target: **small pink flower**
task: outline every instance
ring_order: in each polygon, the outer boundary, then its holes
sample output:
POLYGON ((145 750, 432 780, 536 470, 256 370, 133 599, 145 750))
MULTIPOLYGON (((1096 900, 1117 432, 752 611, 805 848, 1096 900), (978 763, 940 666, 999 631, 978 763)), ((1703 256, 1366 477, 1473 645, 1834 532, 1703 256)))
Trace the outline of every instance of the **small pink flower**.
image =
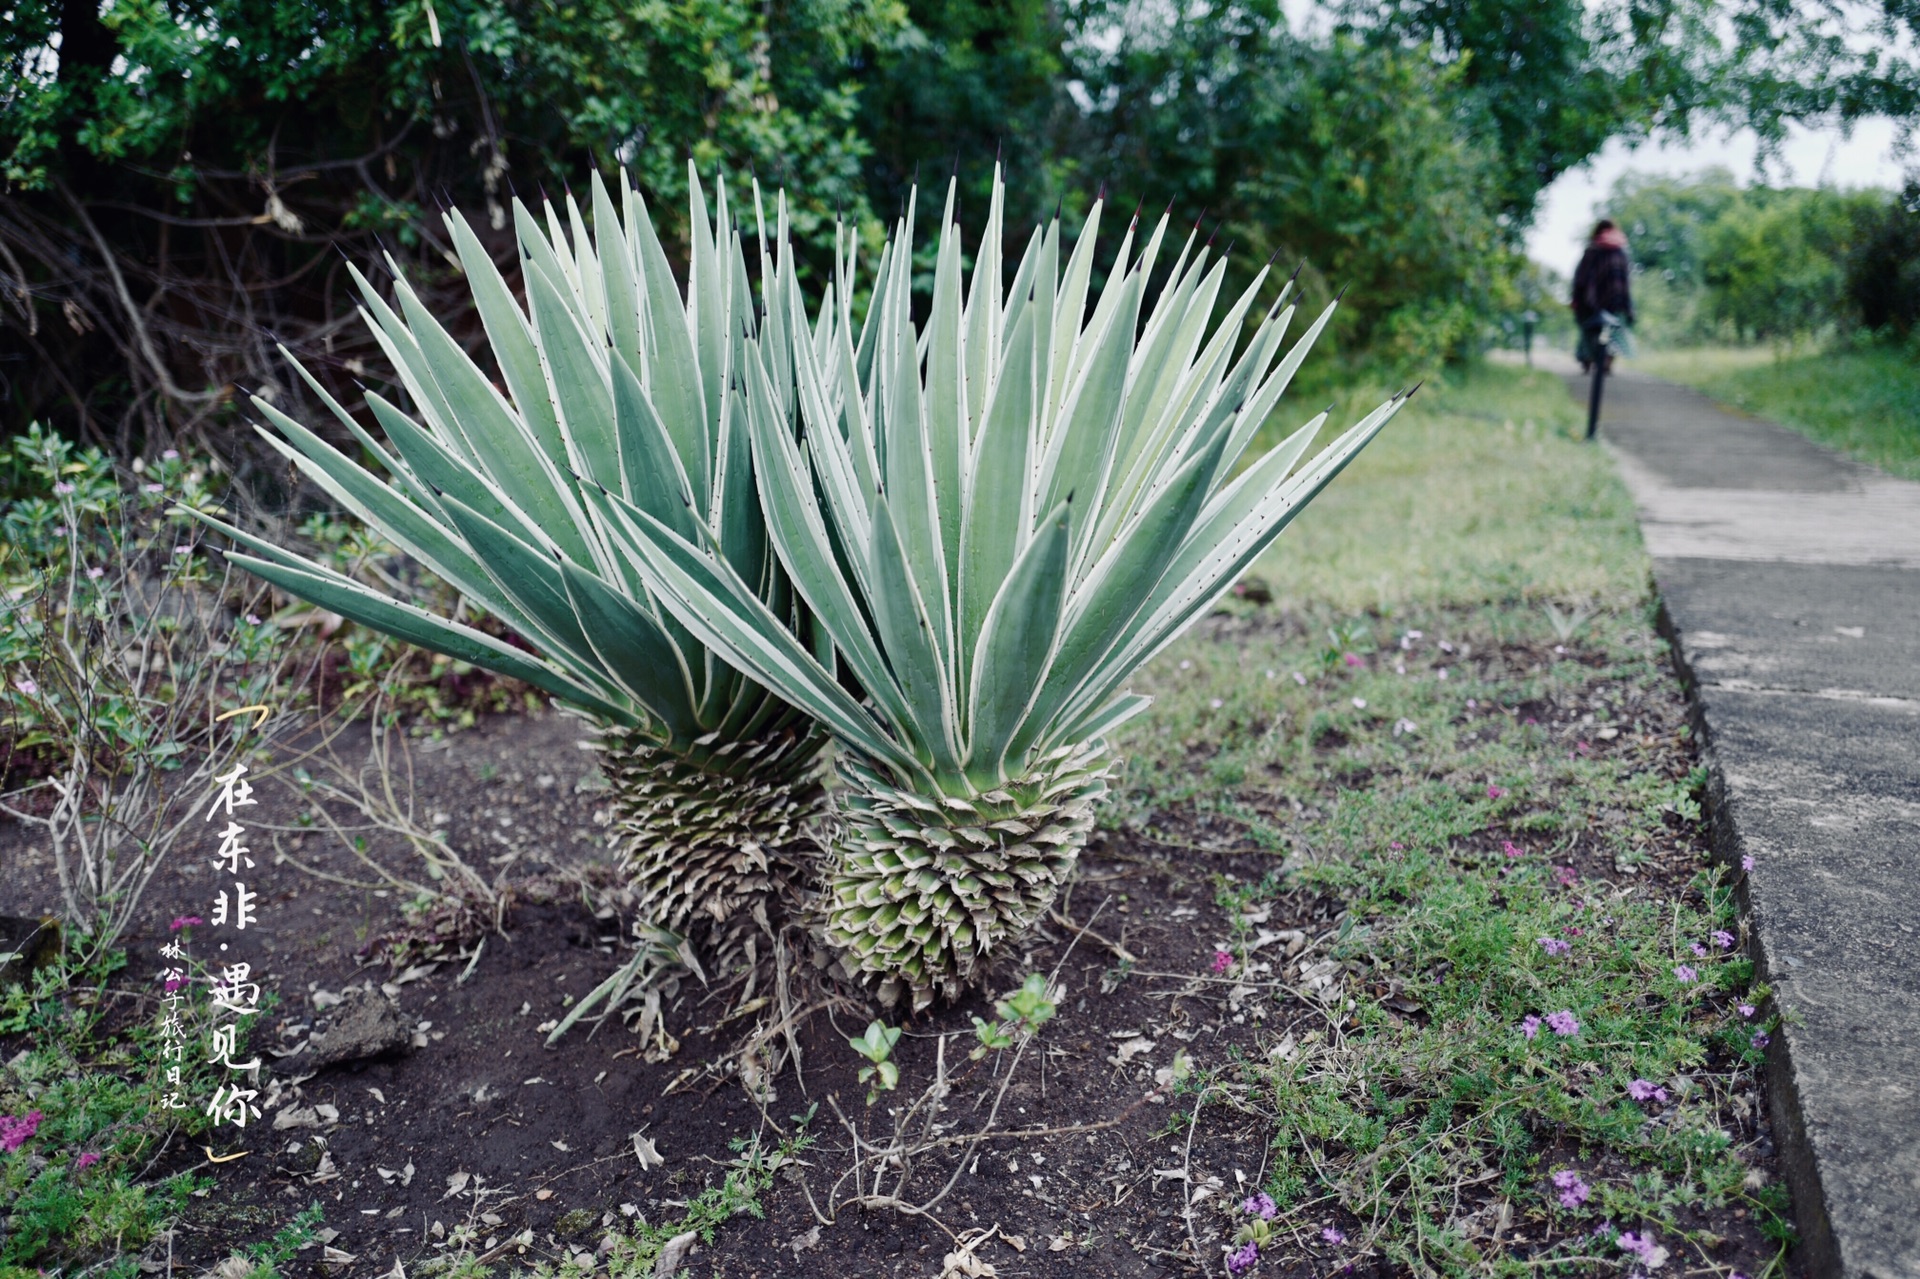
POLYGON ((1733 934, 1724 930, 1716 930, 1711 935, 1712 942, 1721 949, 1731 949, 1734 945, 1736 940, 1733 934))
POLYGON ((1510 840, 1503 842, 1503 851, 1506 857, 1510 859, 1515 859, 1524 856, 1524 850, 1510 840))
POLYGON ((1502 798, 1508 793, 1505 789, 1496 785, 1490 784, 1486 787, 1486 795, 1489 800, 1496 800, 1502 798))
POLYGON ((36 1110, 17 1118, 10 1116, 0 1116, 0 1151, 11 1152, 16 1150, 35 1134, 43 1116, 41 1111, 36 1110))
POLYGON ((1544 937, 1539 939, 1539 943, 1549 956, 1563 956, 1571 951, 1571 943, 1556 937, 1544 937))
POLYGON ((163 486, 158 483, 150 483, 143 486, 143 491, 150 494, 156 494, 163 491, 163 486))
POLYGON ((1555 1034, 1563 1037, 1575 1035, 1580 1031, 1580 1024, 1570 1010, 1562 1010, 1551 1014, 1546 1019, 1546 1024, 1555 1034))
POLYGON ((1698 975, 1695 969, 1689 965, 1681 964, 1673 967, 1672 971, 1675 978, 1683 984, 1690 984, 1698 980, 1698 975))
POLYGON ((170 930, 176 932, 182 929, 200 925, 205 922, 201 917, 189 915, 182 915, 170 921, 170 930))
POLYGON ((1216 950, 1212 960, 1212 972, 1217 975, 1222 974, 1229 970, 1234 962, 1232 954, 1224 950, 1216 950))
POLYGON ((1354 653, 1349 652, 1344 655, 1343 660, 1346 666, 1351 667, 1360 667, 1363 663, 1362 659, 1354 653))
POLYGON ((164 451, 161 456, 165 460, 175 460, 179 459, 180 455, 178 451, 170 448, 164 451))
POLYGON ((18 677, 14 682, 15 689, 28 696, 36 695, 39 691, 37 683, 29 677, 18 677))
POLYGON ((1582 936, 1584 933, 1584 929, 1576 926, 1571 926, 1566 929, 1567 933, 1572 936, 1582 936))
POLYGON ((1634 1079, 1627 1087, 1628 1094, 1636 1101, 1654 1100, 1664 1102, 1669 1099, 1666 1090, 1645 1079, 1634 1079))
POLYGON ((104 576, 104 569, 100 567, 97 566, 89 568, 86 572, 87 578, 91 580, 98 580, 104 576))
POLYGON ((1690 950, 1698 957, 1704 957, 1709 953, 1706 947, 1698 942, 1690 942, 1690 950))
POLYGON ((184 986, 186 983, 184 978, 170 976, 164 981, 163 986, 164 991, 169 994, 184 986))
POLYGON ((1523 1018, 1521 1029, 1523 1036, 1530 1041, 1536 1038, 1540 1028, 1541 1020, 1537 1015, 1529 1014, 1523 1018))
POLYGON ((1742 1003, 1737 1005, 1737 1010, 1742 1018, 1749 1019, 1755 1015, 1756 1007, 1749 1003, 1742 1003))
POLYGON ((95 1152, 84 1152, 77 1159, 75 1165, 75 1171, 82 1171, 101 1160, 101 1155, 95 1152))
POLYGON ((1341 1231, 1334 1227, 1329 1226, 1321 1231, 1322 1238, 1328 1243, 1336 1246, 1343 1245, 1347 1242, 1347 1236, 1341 1231))
POLYGON ((1562 1207, 1570 1209, 1577 1208, 1587 1200, 1590 1194, 1590 1188, 1573 1170, 1562 1170, 1553 1174, 1551 1182, 1559 1192, 1558 1199, 1562 1207))
POLYGON ((76 490, 76 485, 70 482, 64 481, 54 483, 53 490, 55 494, 63 496, 73 494, 76 490))
POLYGON ((1741 862, 1742 870, 1750 872, 1754 867, 1754 858, 1750 855, 1743 855, 1741 862))
POLYGON ((173 549, 174 556, 184 556, 191 553, 191 547, 187 545, 176 545, 173 549))
POLYGON ((1617 1240, 1618 1246, 1624 1251, 1631 1252, 1641 1257, 1643 1261, 1651 1261, 1656 1248, 1651 1235, 1637 1235, 1632 1232, 1623 1232, 1617 1240))
POLYGON ((1563 886, 1570 886, 1578 880, 1578 874, 1573 867, 1569 866, 1555 867, 1555 880, 1563 886))
POLYGON ((1392 841, 1390 844, 1390 850, 1402 850, 1404 846, 1400 841, 1392 841))
POLYGON ((262 620, 257 614, 251 613, 245 614, 245 620, 249 625, 258 626, 262 624, 262 620))

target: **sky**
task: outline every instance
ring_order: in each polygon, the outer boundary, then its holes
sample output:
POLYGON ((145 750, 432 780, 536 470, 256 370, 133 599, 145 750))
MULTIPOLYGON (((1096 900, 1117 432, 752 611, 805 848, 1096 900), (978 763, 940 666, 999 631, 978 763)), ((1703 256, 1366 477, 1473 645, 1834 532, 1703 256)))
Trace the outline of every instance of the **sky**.
MULTIPOLYGON (((1570 277, 1594 220, 1605 212, 1599 207, 1617 178, 1628 172, 1679 175, 1714 166, 1726 168, 1743 184, 1756 180, 1757 136, 1745 130, 1679 142, 1645 144, 1633 150, 1617 138, 1585 165, 1564 173, 1543 193, 1527 242, 1530 257, 1570 277)), ((1767 179, 1773 185, 1831 185, 1844 188, 1875 186, 1892 188, 1901 185, 1902 166, 1895 156, 1896 131, 1891 121, 1879 119, 1862 122, 1847 138, 1837 129, 1809 130, 1794 126, 1777 162, 1768 168, 1767 179)))

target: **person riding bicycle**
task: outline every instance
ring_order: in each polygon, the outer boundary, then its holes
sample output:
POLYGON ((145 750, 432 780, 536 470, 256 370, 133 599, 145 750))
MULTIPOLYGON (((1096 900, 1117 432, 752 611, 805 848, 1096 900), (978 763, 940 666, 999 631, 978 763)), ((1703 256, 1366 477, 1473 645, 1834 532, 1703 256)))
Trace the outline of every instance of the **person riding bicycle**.
POLYGON ((1634 319, 1629 284, 1630 269, 1625 235, 1611 219, 1602 219, 1597 225, 1573 277, 1571 305, 1580 334, 1576 354, 1583 373, 1589 372, 1599 349, 1600 331, 1610 316, 1631 325, 1634 319))

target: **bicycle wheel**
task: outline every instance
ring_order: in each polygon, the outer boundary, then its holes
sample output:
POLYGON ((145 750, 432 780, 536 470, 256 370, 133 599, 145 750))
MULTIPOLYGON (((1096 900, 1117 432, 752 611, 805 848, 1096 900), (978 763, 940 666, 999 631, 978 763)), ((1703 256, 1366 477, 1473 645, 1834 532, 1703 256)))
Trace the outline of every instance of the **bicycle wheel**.
POLYGON ((1591 377, 1586 438, 1593 439, 1596 435, 1602 400, 1603 383, 1607 370, 1609 352, 1604 347, 1595 361, 1591 377))

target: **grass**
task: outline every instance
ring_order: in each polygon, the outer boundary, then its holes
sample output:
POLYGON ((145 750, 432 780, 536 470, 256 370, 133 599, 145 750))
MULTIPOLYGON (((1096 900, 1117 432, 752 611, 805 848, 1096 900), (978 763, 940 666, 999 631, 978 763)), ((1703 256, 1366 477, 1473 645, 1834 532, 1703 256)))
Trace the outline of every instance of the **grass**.
MULTIPOLYGON (((1646 569, 1631 503, 1604 454, 1576 443, 1584 422, 1559 379, 1548 373, 1478 364, 1426 384, 1376 441, 1296 520, 1254 568, 1284 606, 1349 612, 1513 600, 1595 600, 1619 606, 1645 592, 1646 569)), ((1331 422, 1350 422, 1384 398, 1390 387, 1343 395, 1331 422)))
MULTIPOLYGON (((1592 1273, 1631 1261, 1626 1245, 1668 1249, 1685 1273, 1727 1274, 1714 1259, 1730 1220, 1753 1222, 1777 1250, 1789 1236, 1783 1193, 1750 1165, 1735 1116, 1755 1114, 1765 990, 1752 987, 1726 872, 1706 863, 1696 769, 1646 599, 1647 572, 1628 502, 1598 454, 1572 441, 1573 413, 1557 382, 1516 369, 1473 370, 1412 409, 1286 538, 1265 567, 1286 615, 1228 619, 1168 652, 1147 677, 1158 705, 1128 736, 1128 791, 1113 818, 1170 842, 1219 840, 1285 855, 1263 879, 1221 883, 1223 903, 1245 912, 1274 899, 1274 916, 1329 897, 1346 911, 1332 1001, 1296 1002, 1274 1057, 1217 1067, 1188 1084, 1272 1132, 1263 1189, 1275 1202, 1270 1222, 1229 1207, 1240 1238, 1278 1261, 1330 1270, 1369 1255, 1423 1275, 1592 1273), (1549 618, 1546 602, 1585 597, 1588 614, 1549 618)), ((1236 974, 1287 969, 1249 923, 1234 956, 1236 974)))
POLYGON ((1907 479, 1920 479, 1920 360, 1912 349, 1888 344, 1777 355, 1769 348, 1702 348, 1646 353, 1634 363, 1655 375, 1693 386, 1725 404, 1780 422, 1859 461, 1907 479))

